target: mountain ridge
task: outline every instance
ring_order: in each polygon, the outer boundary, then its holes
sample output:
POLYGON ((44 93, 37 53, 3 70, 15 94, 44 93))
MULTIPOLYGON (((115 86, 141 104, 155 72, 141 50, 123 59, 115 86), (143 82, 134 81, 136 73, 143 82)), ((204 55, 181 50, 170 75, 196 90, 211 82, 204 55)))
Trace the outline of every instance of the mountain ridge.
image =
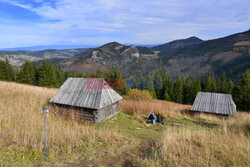
POLYGON ((180 39, 176 40, 160 45, 152 47, 152 49, 156 50, 157 51, 161 51, 169 49, 183 48, 184 47, 190 45, 198 44, 204 42, 204 41, 199 38, 195 36, 191 36, 191 37, 184 39, 180 39))
MULTIPOLYGON (((120 67, 124 76, 127 77, 140 73, 146 74, 158 69, 163 69, 174 76, 180 75, 186 77, 201 77, 213 72, 219 75, 224 69, 232 74, 234 74, 241 69, 249 68, 250 46, 244 46, 250 39, 249 31, 244 31, 246 32, 239 33, 216 39, 206 41, 202 41, 196 37, 191 37, 183 40, 193 40, 199 43, 195 44, 191 42, 185 46, 169 47, 169 49, 164 49, 161 51, 153 48, 144 47, 140 47, 132 45, 128 46, 115 42, 108 43, 97 48, 92 48, 69 59, 64 60, 61 64, 68 69, 79 71, 90 72, 86 67, 93 70, 114 68, 116 65, 120 67)), ((171 41, 174 43, 177 41, 171 41)))

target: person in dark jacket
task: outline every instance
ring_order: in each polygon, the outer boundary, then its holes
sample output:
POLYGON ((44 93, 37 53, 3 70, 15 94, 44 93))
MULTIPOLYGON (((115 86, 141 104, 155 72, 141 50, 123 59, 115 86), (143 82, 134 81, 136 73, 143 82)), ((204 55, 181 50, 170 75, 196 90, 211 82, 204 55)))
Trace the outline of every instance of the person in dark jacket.
POLYGON ((156 121, 154 113, 151 113, 148 118, 148 122, 150 122, 154 124, 156 123, 156 121))
POLYGON ((157 123, 158 122, 163 124, 163 118, 161 114, 161 112, 160 112, 156 115, 157 119, 157 123))

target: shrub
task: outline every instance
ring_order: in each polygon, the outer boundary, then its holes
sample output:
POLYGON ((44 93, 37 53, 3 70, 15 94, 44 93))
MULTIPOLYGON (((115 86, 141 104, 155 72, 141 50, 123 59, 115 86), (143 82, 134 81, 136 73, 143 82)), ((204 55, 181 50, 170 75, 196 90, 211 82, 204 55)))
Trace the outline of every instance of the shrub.
POLYGON ((128 92, 128 95, 124 98, 131 100, 139 100, 137 101, 146 100, 152 100, 152 97, 150 93, 146 90, 132 89, 131 88, 128 92))

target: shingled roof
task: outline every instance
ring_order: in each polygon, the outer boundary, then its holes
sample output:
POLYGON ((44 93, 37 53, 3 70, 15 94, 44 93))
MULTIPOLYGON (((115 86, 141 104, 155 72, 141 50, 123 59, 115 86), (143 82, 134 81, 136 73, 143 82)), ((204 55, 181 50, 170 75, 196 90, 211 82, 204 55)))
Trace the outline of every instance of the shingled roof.
POLYGON ((212 93, 206 92, 198 92, 198 93, 192 106, 191 110, 194 111, 204 112, 211 113, 229 115, 235 115, 236 113, 236 106, 232 98, 231 94, 212 93))
POLYGON ((100 109, 106 106, 114 103, 124 98, 113 90, 103 79, 95 78, 68 78, 60 88, 53 98, 51 98, 49 102, 59 104, 81 107, 95 109, 100 109))

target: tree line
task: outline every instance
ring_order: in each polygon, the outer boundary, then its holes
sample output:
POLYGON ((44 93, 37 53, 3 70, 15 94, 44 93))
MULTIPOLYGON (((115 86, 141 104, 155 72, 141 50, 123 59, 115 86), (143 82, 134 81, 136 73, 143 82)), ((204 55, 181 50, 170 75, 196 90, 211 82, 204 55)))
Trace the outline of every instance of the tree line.
POLYGON ((14 70, 7 59, 4 61, 0 61, 0 80, 9 81, 13 81, 26 84, 55 88, 59 88, 68 77, 79 77, 83 78, 92 77, 103 78, 117 90, 122 95, 126 94, 128 89, 135 88, 148 91, 152 96, 153 98, 185 104, 191 104, 194 102, 197 92, 201 91, 206 92, 212 92, 232 94, 238 109, 249 110, 250 106, 250 69, 247 69, 244 76, 237 83, 233 84, 232 80, 226 77, 225 73, 222 74, 220 78, 215 78, 214 74, 209 74, 206 78, 201 80, 198 78, 190 79, 192 78, 187 79, 179 76, 174 80, 170 74, 166 73, 163 69, 154 71, 145 76, 141 73, 131 77, 127 80, 122 80, 122 75, 121 71, 117 66, 116 68, 104 71, 99 69, 95 74, 94 72, 88 73, 66 70, 62 70, 62 68, 44 60, 39 65, 36 63, 31 63, 27 61, 23 64, 20 70, 14 70), (110 79, 114 79, 112 84, 110 83, 110 79), (119 84, 119 90, 117 88, 119 84))

